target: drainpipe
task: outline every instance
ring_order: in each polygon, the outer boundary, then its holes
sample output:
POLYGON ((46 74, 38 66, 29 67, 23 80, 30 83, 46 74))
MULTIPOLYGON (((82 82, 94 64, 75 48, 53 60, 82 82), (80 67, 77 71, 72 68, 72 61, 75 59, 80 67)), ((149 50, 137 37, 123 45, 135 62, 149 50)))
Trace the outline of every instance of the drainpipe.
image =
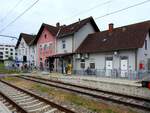
POLYGON ((135 71, 137 71, 137 59, 138 61, 137 57, 137 53, 138 49, 135 49, 135 71))
MULTIPOLYGON (((61 30, 61 27, 59 27, 59 29, 56 35, 55 46, 55 52, 56 54, 58 50, 57 49, 57 39, 61 30)), ((56 61, 56 73, 57 71, 57 66, 58 68, 57 63, 58 63, 57 60, 61 58, 56 59, 55 57, 56 61)))
MULTIPOLYGON (((75 51, 74 49, 75 49, 74 45, 75 46, 74 34, 73 33, 72 44, 72 53, 76 52, 75 51)), ((71 58, 72 58, 72 72, 74 69, 74 59, 73 54, 71 58)))

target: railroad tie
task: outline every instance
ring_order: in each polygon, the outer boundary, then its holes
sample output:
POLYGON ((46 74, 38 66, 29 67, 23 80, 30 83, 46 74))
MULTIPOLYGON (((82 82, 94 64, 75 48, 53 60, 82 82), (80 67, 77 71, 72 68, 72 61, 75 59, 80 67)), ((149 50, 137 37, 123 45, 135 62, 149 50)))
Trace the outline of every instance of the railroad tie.
POLYGON ((51 106, 50 105, 46 105, 46 106, 39 108, 31 110, 28 110, 28 112, 34 112, 42 110, 47 108, 51 106))
POLYGON ((32 101, 28 101, 23 103, 19 103, 19 105, 24 105, 29 104, 40 101, 38 100, 34 100, 32 101))
POLYGON ((32 97, 30 98, 25 99, 21 100, 18 100, 16 101, 17 103, 26 101, 31 100, 34 98, 32 97))
POLYGON ((58 110, 59 109, 54 108, 50 110, 44 113, 52 113, 58 110))
POLYGON ((32 105, 28 105, 23 107, 27 109, 28 108, 30 108, 35 107, 39 105, 43 104, 43 102, 39 102, 39 103, 32 105))

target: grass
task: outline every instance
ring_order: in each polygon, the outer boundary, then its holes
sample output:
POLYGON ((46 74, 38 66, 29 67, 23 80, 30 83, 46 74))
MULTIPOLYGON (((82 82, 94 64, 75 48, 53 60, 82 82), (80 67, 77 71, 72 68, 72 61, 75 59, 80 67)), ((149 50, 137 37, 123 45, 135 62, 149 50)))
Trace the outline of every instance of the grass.
POLYGON ((20 71, 16 70, 11 70, 5 69, 5 67, 3 63, 0 63, 0 74, 9 74, 20 73, 20 71))
POLYGON ((131 110, 129 111, 128 109, 128 112, 122 112, 122 110, 118 109, 118 107, 111 105, 113 106, 106 105, 108 104, 101 103, 97 101, 91 100, 93 99, 88 99, 88 98, 77 95, 78 94, 63 91, 57 90, 54 88, 48 87, 43 85, 37 84, 35 84, 31 87, 41 92, 47 93, 51 96, 55 96, 55 99, 61 101, 66 101, 66 100, 78 106, 86 108, 92 111, 92 112, 103 113, 135 113, 131 110))
POLYGON ((49 88, 41 86, 42 85, 36 84, 31 87, 34 89, 36 89, 40 91, 46 93, 44 92, 49 92, 51 90, 49 88))
POLYGON ((57 101, 64 102, 68 102, 80 107, 88 109, 93 112, 102 113, 136 113, 130 109, 126 108, 121 108, 115 105, 110 105, 103 102, 95 101, 97 100, 90 99, 86 97, 84 97, 74 93, 68 92, 61 90, 60 90, 56 88, 50 87, 36 83, 31 82, 27 81, 12 77, 8 77, 3 80, 6 80, 13 83, 14 84, 19 86, 22 87, 29 89, 32 89, 38 91, 42 93, 46 93, 50 96, 55 97, 53 98, 57 101))
POLYGON ((18 82, 20 80, 18 78, 12 77, 6 77, 2 79, 9 82, 18 82))

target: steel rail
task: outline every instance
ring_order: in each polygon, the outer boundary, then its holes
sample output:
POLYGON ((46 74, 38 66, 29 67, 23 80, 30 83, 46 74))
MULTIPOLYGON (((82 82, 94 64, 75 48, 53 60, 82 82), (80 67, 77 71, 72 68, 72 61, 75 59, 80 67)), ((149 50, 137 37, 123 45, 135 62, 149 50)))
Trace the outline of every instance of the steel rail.
POLYGON ((123 104, 129 106, 135 107, 139 109, 139 108, 144 110, 148 110, 149 112, 150 108, 150 107, 139 105, 128 102, 124 102, 124 101, 111 98, 107 97, 106 97, 99 95, 94 94, 85 92, 81 90, 77 90, 66 87, 55 85, 57 84, 52 84, 53 83, 58 83, 61 84, 69 86, 69 85, 75 87, 84 89, 92 91, 96 91, 101 92, 108 94, 119 96, 125 97, 126 98, 139 100, 143 101, 150 102, 150 100, 148 99, 137 97, 132 96, 123 94, 117 93, 106 91, 101 90, 87 87, 83 86, 75 85, 70 83, 66 83, 59 81, 58 81, 47 79, 37 77, 29 76, 15 76, 17 77, 28 80, 39 83, 44 84, 49 86, 53 86, 54 87, 63 89, 74 92, 90 96, 95 98, 102 99, 115 102, 121 104, 123 104), (48 84, 45 81, 49 82, 48 84), (53 82, 51 83, 50 82, 53 82))
POLYGON ((16 108, 16 110, 22 113, 28 113, 25 109, 20 106, 10 98, 6 95, 0 91, 0 95, 4 98, 5 98, 7 102, 8 101, 12 106, 16 108))
MULTIPOLYGON (((1 82, 8 85, 9 86, 14 88, 25 93, 34 97, 37 99, 39 99, 39 100, 44 102, 52 106, 52 107, 57 108, 57 109, 66 113, 74 113, 76 112, 67 108, 57 104, 47 99, 43 98, 43 97, 33 93, 29 91, 22 88, 18 87, 3 80, 0 80, 0 82, 1 82)), ((23 111, 23 113, 24 113, 24 112, 23 111)), ((27 113, 27 112, 26 111, 26 113, 27 113)))

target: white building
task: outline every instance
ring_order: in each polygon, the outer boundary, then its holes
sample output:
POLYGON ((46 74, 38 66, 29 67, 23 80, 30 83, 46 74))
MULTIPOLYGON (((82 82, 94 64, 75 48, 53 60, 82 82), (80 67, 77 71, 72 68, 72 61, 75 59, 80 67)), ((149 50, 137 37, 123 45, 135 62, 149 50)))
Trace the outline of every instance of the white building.
POLYGON ((15 46, 13 45, 0 44, 0 60, 4 60, 11 59, 15 60, 15 46))
POLYGON ((97 74, 98 75, 100 74, 104 76, 109 76, 113 75, 117 76, 126 77, 130 72, 134 73, 136 71, 150 71, 150 21, 145 21, 147 22, 143 22, 131 25, 121 27, 117 28, 113 28, 113 24, 109 24, 109 30, 104 31, 96 33, 90 34, 87 37, 84 41, 79 47, 76 52, 79 54, 76 54, 75 67, 76 70, 83 70, 87 72, 87 70, 93 74, 97 74))
POLYGON ((32 43, 33 39, 34 41, 35 35, 25 34, 26 33, 21 33, 19 37, 18 41, 16 45, 16 50, 17 54, 16 61, 18 66, 20 67, 25 64, 27 64, 29 66, 36 66, 36 46, 33 46, 32 43))
POLYGON ((96 24, 93 18, 91 17, 87 18, 83 20, 80 20, 72 24, 68 25, 64 25, 59 27, 59 30, 57 34, 56 45, 56 54, 50 57, 53 59, 54 58, 56 62, 55 68, 56 66, 56 71, 63 72, 64 74, 66 68, 68 64, 72 65, 73 69, 74 67, 74 55, 73 55, 75 51, 86 37, 87 37, 88 34, 96 32, 99 32, 99 29, 96 24))

